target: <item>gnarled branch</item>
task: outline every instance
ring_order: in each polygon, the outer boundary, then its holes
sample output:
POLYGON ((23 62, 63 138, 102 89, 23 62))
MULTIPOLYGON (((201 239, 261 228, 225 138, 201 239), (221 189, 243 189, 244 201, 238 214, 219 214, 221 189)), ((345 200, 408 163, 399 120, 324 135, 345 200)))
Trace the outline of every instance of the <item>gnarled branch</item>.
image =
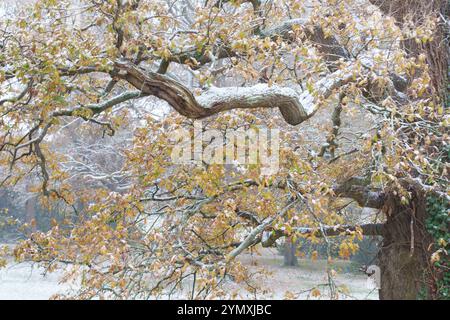
POLYGON ((362 207, 374 208, 378 209, 381 208, 384 202, 384 194, 380 191, 375 190, 369 187, 367 183, 364 178, 358 177, 353 177, 342 183, 333 187, 333 190, 336 196, 353 199, 362 207))
MULTIPOLYGON (((115 63, 116 68, 120 70, 118 76, 128 82, 141 91, 143 95, 153 95, 165 101, 182 115, 192 119, 201 119, 225 111, 235 109, 268 108, 278 107, 286 122, 292 125, 298 125, 313 115, 316 112, 313 93, 306 91, 299 93, 290 88, 260 84, 250 87, 240 87, 212 88, 196 98, 189 89, 182 84, 164 75, 149 71, 145 71, 128 61, 120 60, 115 63)), ((351 80, 352 74, 340 70, 317 82, 317 96, 329 97, 335 89, 351 80)))
POLYGON ((263 108, 271 108, 278 107, 286 121, 292 125, 297 125, 312 116, 314 112, 310 104, 306 105, 302 105, 302 99, 306 101, 307 96, 301 96, 293 89, 261 84, 251 87, 212 88, 196 98, 189 89, 180 83, 170 78, 158 73, 144 71, 133 64, 125 61, 118 61, 115 66, 120 69, 119 76, 141 91, 145 95, 153 95, 167 102, 178 112, 182 115, 194 119, 201 119, 227 110, 238 109, 263 108))

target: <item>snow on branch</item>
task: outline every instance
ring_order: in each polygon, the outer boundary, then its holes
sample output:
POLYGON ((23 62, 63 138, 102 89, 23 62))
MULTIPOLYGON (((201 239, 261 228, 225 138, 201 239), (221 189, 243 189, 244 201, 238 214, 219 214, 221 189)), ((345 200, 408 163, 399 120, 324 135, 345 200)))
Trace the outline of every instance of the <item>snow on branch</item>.
MULTIPOLYGON (((374 223, 372 224, 365 224, 357 226, 344 225, 330 226, 325 226, 322 231, 320 228, 313 228, 303 227, 295 228, 292 233, 295 234, 295 233, 304 235, 308 235, 317 237, 330 236, 335 236, 350 235, 358 230, 362 232, 363 235, 367 235, 374 236, 383 234, 383 224, 374 223)), ((263 232, 261 239, 261 245, 264 247, 269 247, 273 246, 278 239, 282 237, 287 237, 291 235, 287 233, 283 230, 267 230, 263 232)))
POLYGON ((316 111, 315 103, 316 97, 328 98, 335 89, 351 80, 353 74, 343 71, 337 71, 329 76, 317 82, 313 92, 305 91, 299 93, 291 88, 261 84, 249 87, 212 88, 197 97, 194 96, 190 89, 178 82, 161 74, 143 70, 128 61, 121 60, 116 62, 116 67, 120 70, 119 76, 133 86, 141 91, 143 95, 153 95, 167 102, 178 112, 182 115, 192 119, 201 119, 224 111, 236 109, 271 108, 278 107, 286 122, 292 125, 297 125, 310 118, 316 111))

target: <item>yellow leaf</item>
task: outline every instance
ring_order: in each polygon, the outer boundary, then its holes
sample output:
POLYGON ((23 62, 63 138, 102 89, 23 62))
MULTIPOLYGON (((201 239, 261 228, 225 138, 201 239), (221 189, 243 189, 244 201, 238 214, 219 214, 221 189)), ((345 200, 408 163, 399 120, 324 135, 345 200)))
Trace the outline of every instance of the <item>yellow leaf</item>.
POLYGON ((319 297, 321 294, 320 290, 316 288, 315 288, 311 291, 311 295, 314 297, 319 297))

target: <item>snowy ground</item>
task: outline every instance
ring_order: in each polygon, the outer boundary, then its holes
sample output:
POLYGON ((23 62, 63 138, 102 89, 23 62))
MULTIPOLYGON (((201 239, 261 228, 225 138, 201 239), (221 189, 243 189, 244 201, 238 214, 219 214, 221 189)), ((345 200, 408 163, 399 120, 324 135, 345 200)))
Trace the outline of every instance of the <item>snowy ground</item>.
MULTIPOLYGON (((313 261, 310 259, 299 259, 299 267, 282 267, 283 257, 278 254, 276 249, 263 249, 257 254, 245 254, 240 259, 244 264, 249 265, 249 269, 258 275, 258 271, 262 267, 270 272, 269 276, 263 275, 256 279, 271 291, 266 294, 257 296, 258 298, 273 299, 283 299, 286 291, 296 294, 301 293, 297 298, 304 299, 329 299, 327 287, 317 285, 327 283, 326 261, 322 260, 313 261), (321 291, 321 296, 317 297, 311 297, 311 289, 316 287, 321 291)), ((336 261, 333 267, 337 272, 335 278, 335 282, 336 286, 342 289, 345 293, 339 294, 339 299, 378 300, 378 291, 374 289, 372 282, 368 281, 367 276, 361 273, 350 273, 348 270, 350 266, 350 262, 346 261, 336 261)), ((245 295, 241 297, 250 299, 253 297, 245 295)))
MULTIPOLYGON (((244 264, 248 265, 251 271, 258 273, 259 268, 263 266, 271 272, 271 276, 259 276, 258 282, 262 283, 272 290, 268 293, 256 296, 260 299, 282 299, 286 290, 295 293, 306 291, 299 296, 302 300, 310 298, 308 290, 320 283, 326 283, 325 263, 321 261, 312 261, 308 259, 300 259, 300 267, 282 267, 282 257, 277 254, 276 250, 263 249, 260 255, 243 255, 240 259, 244 264)), ((43 270, 35 267, 28 263, 16 264, 12 263, 6 268, 0 269, 0 300, 5 299, 48 299, 54 294, 63 292, 71 287, 67 285, 62 285, 57 282, 61 274, 55 273, 43 275, 43 270)), ((338 274, 335 282, 339 286, 343 285, 348 288, 349 296, 339 295, 343 299, 378 299, 378 292, 367 286, 367 278, 362 274, 346 273, 344 269, 349 263, 341 262, 337 264, 338 274)), ((321 288, 322 300, 327 298, 327 288, 321 288)), ((239 298, 255 298, 247 294, 241 294, 239 298)))
POLYGON ((6 268, 0 269, 0 299, 17 300, 44 300, 48 299, 53 295, 68 288, 68 286, 59 284, 58 280, 61 274, 57 273, 52 273, 43 275, 43 270, 35 267, 28 263, 23 263, 19 264, 9 264, 6 268))

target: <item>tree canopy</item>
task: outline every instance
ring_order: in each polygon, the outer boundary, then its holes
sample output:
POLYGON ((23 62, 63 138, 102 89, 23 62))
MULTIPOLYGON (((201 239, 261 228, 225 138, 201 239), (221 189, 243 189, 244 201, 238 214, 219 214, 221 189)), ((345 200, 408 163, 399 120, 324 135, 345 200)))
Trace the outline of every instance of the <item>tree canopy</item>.
MULTIPOLYGON (((340 235, 339 256, 346 259, 359 249, 355 241, 366 235, 384 235, 386 215, 384 206, 392 193, 405 206, 415 197, 408 185, 448 202, 449 116, 445 105, 447 68, 431 51, 446 43, 439 28, 448 28, 448 21, 432 6, 440 1, 431 1, 425 10, 406 10, 402 16, 378 0, 157 0, 38 0, 4 9, 0 29, 0 186, 38 195, 40 203, 51 208, 58 204, 62 220, 54 222, 50 231, 33 231, 31 222, 20 227, 26 238, 13 250, 17 259, 37 261, 51 270, 68 266, 65 281, 81 277, 81 290, 70 294, 82 298, 132 298, 171 297, 188 280, 193 286, 180 294, 189 298, 235 297, 236 292, 224 289, 231 282, 244 283, 250 292, 261 289, 237 257, 247 250, 273 246, 279 239, 304 237, 312 241, 329 243, 329 237, 340 235), (200 131, 214 129, 224 134, 227 129, 279 129, 279 170, 273 174, 262 174, 264 163, 226 165, 196 161, 174 165, 171 154, 179 142, 173 134, 182 127, 195 139, 195 128, 200 122, 200 131), (372 209, 370 217, 350 214, 350 206, 372 209)), ((326 272, 332 299, 345 292, 333 283, 334 271, 330 265, 326 272)), ((441 244, 434 258, 440 260, 448 243, 441 244)))

